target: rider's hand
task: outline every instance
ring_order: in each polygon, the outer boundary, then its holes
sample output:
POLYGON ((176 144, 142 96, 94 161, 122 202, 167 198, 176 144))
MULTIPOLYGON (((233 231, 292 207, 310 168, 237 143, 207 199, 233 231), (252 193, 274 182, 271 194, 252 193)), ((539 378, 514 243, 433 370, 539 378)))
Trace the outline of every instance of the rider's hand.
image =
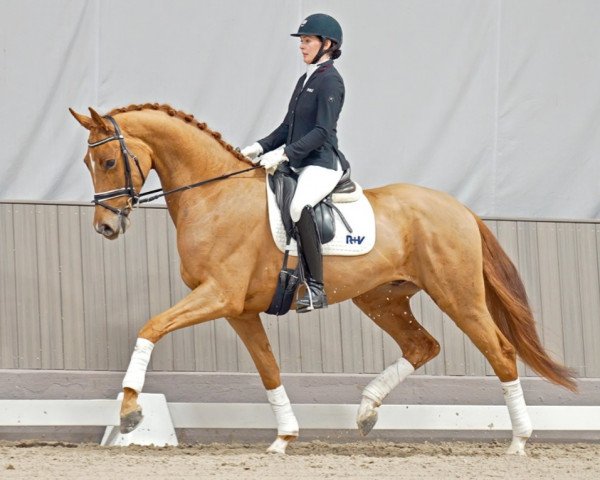
POLYGON ((258 163, 258 157, 263 153, 263 149, 261 145, 256 141, 253 145, 247 146, 241 150, 241 154, 251 160, 254 164, 258 163))
POLYGON ((263 167, 267 170, 275 170, 278 165, 282 162, 288 160, 287 156, 286 156, 282 147, 267 153, 261 156, 259 160, 259 165, 263 167))

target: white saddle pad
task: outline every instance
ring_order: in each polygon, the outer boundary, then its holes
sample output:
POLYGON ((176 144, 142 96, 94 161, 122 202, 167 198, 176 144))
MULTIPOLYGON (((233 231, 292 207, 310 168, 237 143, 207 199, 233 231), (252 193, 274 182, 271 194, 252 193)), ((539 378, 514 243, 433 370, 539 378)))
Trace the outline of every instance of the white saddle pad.
MULTIPOLYGON (((329 242, 323 245, 323 255, 353 256, 362 255, 368 253, 374 247, 376 234, 374 214, 371 205, 365 195, 361 194, 360 198, 356 201, 351 203, 335 203, 336 207, 341 211, 353 231, 349 233, 338 215, 334 210, 335 223, 335 237, 329 242)), ((286 235, 280 212, 275 200, 275 196, 271 189, 267 178, 266 184, 267 192, 269 221, 274 241, 280 251, 284 253, 286 244, 286 235)), ((297 256, 296 242, 292 238, 290 255, 297 256)))

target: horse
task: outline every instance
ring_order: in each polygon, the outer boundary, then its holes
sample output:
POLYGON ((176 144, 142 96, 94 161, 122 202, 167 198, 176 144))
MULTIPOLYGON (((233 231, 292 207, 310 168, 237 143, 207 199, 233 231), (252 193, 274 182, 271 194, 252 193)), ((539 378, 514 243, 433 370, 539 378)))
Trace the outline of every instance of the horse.
MULTIPOLYGON (((225 317, 248 350, 260 376, 278 423, 277 435, 267 451, 284 454, 289 443, 298 437, 299 427, 281 381, 280 371, 259 316, 269 307, 274 293, 281 260, 268 224, 265 172, 256 168, 218 133, 190 115, 164 104, 143 104, 114 109, 103 117, 90 107, 90 117, 69 109, 75 118, 89 133, 85 163, 91 175, 96 195, 93 222, 96 231, 108 239, 115 239, 129 228, 130 216, 149 171, 155 170, 166 193, 167 209, 176 228, 181 277, 192 292, 170 308, 148 320, 141 329, 123 383, 123 396, 120 411, 122 433, 135 429, 143 417, 138 401, 154 343, 177 329, 225 317), (190 188, 197 181, 203 188, 190 188)), ((506 454, 526 455, 525 444, 532 431, 517 371, 517 355, 544 379, 573 391, 577 390, 573 372, 550 357, 541 344, 524 287, 517 270, 490 230, 475 213, 446 193, 408 184, 393 184, 364 191, 375 212, 377 239, 370 253, 353 257, 325 256, 324 277, 330 304, 350 299, 398 344, 403 355, 364 388, 357 416, 358 429, 365 435, 376 425, 378 409, 387 394, 413 372, 440 353, 440 343, 418 323, 410 309, 410 298, 422 289, 450 317, 484 355, 500 381, 512 424, 513 438, 506 454)))

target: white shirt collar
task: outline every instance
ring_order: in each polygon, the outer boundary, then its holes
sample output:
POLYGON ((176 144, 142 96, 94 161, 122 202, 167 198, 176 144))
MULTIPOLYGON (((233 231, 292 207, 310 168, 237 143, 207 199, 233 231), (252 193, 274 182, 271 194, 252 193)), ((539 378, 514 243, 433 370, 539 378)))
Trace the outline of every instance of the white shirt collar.
POLYGON ((307 65, 306 76, 304 83, 304 86, 308 80, 315 71, 324 63, 330 59, 326 58, 326 59, 322 59, 319 63, 315 64, 311 64, 307 65))

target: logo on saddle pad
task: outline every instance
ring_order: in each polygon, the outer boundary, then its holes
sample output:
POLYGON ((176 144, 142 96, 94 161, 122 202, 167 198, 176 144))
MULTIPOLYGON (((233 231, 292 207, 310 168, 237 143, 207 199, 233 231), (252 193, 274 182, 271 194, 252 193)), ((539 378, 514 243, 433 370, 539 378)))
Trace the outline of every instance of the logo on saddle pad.
POLYGON ((358 236, 354 237, 350 235, 346 235, 346 244, 356 244, 361 245, 365 238, 365 236, 358 236))

